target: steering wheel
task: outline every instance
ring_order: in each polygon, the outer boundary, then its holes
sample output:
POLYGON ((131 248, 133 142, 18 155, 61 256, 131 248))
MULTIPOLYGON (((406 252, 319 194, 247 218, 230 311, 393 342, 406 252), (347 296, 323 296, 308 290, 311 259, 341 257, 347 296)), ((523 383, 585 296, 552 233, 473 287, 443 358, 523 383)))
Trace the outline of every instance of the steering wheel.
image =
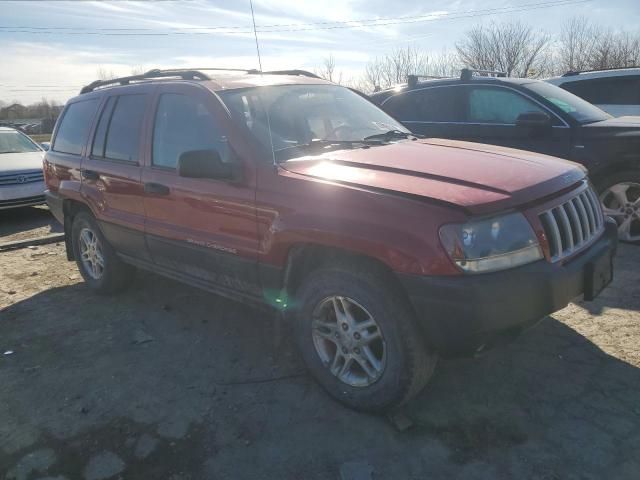
POLYGON ((343 124, 332 129, 326 136, 327 139, 344 140, 350 140, 349 136, 353 130, 349 125, 343 124))

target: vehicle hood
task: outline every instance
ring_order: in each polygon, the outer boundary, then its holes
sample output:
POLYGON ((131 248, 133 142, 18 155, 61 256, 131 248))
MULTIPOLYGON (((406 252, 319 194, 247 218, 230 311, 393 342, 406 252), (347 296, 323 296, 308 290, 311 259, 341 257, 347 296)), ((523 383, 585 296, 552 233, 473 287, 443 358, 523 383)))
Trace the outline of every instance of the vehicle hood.
POLYGON ((615 117, 604 120, 597 122, 587 124, 582 127, 584 128, 603 128, 626 129, 636 129, 640 134, 640 116, 624 116, 620 117, 615 117))
POLYGON ((523 205, 559 192, 581 181, 585 176, 585 169, 578 164, 539 154, 495 146, 442 139, 403 141, 377 147, 340 150, 293 159, 281 164, 286 171, 323 180, 347 184, 377 191, 420 197, 461 207, 472 214, 486 214, 523 205))
POLYGON ((43 160, 44 152, 39 151, 37 152, 13 153, 8 153, 0 154, 0 175, 25 172, 37 170, 42 170, 43 166, 43 160))

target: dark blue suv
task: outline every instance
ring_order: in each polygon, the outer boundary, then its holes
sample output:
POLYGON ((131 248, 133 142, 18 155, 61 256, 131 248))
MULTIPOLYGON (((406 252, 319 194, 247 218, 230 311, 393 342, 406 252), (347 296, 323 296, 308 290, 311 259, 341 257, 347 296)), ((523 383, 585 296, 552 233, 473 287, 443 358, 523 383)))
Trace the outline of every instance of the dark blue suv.
POLYGON ((372 94, 371 99, 415 133, 428 136, 492 144, 547 154, 581 163, 587 168, 603 203, 606 214, 617 220, 621 240, 640 242, 640 117, 614 117, 569 92, 548 83, 531 79, 506 78, 497 72, 478 72, 465 69, 459 78, 433 79, 411 75, 407 83, 372 94))

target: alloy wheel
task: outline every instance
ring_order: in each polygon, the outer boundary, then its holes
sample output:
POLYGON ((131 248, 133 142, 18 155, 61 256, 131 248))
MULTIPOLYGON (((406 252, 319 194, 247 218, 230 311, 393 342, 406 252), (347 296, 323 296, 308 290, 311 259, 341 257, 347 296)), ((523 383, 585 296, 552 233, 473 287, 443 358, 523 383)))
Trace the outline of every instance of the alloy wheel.
POLYGON ((621 182, 610 187, 601 194, 600 199, 603 206, 603 213, 615 219, 618 225, 618 235, 620 240, 631 242, 640 241, 640 183, 632 182, 621 182))
POLYGON ((104 272, 104 257, 101 243, 96 233, 89 228, 84 228, 80 231, 79 238, 79 244, 82 264, 86 272, 95 280, 99 280, 102 276, 104 272))
POLYGON ((314 309, 312 323, 312 332, 314 345, 317 353, 327 369, 342 382, 353 387, 367 387, 374 383, 381 377, 386 365, 386 345, 380 328, 371 314, 362 306, 354 300, 343 296, 333 296, 325 299, 314 309))

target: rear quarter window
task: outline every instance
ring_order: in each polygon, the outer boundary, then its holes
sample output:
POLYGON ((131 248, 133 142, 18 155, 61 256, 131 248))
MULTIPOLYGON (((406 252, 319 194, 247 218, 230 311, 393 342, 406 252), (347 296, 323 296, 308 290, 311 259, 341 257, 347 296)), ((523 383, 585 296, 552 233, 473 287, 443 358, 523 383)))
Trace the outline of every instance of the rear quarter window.
POLYGON ((97 99, 88 99, 90 100, 81 101, 70 104, 66 108, 52 146, 52 150, 63 153, 78 155, 82 153, 83 147, 86 143, 92 121, 96 112, 99 100, 97 99))

